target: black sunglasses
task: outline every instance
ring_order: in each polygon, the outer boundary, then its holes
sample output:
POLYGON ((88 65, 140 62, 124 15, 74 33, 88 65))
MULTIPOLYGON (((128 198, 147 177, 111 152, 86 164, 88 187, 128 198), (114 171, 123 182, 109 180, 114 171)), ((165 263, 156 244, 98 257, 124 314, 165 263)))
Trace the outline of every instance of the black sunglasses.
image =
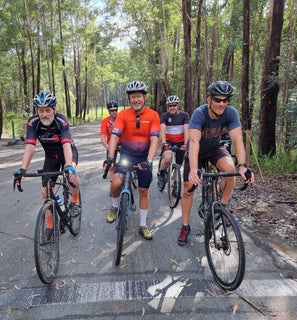
POLYGON ((139 130, 140 126, 140 117, 138 114, 136 117, 136 128, 138 128, 139 130))
POLYGON ((117 112, 119 110, 117 109, 109 109, 109 112, 117 112))
POLYGON ((177 107, 177 104, 171 104, 173 105, 168 105, 169 108, 176 107, 177 107))
POLYGON ((229 98, 222 99, 220 98, 211 97, 211 99, 217 103, 223 102, 224 103, 228 102, 229 100, 229 98))

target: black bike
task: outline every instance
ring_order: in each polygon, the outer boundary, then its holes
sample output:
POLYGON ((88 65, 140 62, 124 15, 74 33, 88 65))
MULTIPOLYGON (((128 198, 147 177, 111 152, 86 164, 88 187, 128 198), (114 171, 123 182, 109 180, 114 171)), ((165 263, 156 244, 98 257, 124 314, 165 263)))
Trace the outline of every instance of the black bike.
MULTIPOLYGON (((241 176, 235 172, 230 173, 214 172, 216 173, 207 172, 208 165, 204 165, 206 172, 198 171, 200 177, 202 173, 202 199, 198 213, 200 217, 204 219, 204 241, 206 254, 209 266, 215 280, 222 289, 232 291, 239 287, 243 279, 245 271, 245 252, 244 245, 240 229, 235 219, 228 209, 222 205, 220 201, 221 189, 220 189, 223 182, 218 180, 234 176, 241 176)), ((251 176, 251 169, 248 169, 246 173, 247 181, 251 176)), ((194 186, 187 192, 193 192, 196 186, 194 186)), ((247 185, 245 183, 241 190, 246 189, 247 185)))
MULTIPOLYGON (((59 239, 61 234, 65 233, 67 227, 72 235, 76 236, 79 233, 81 224, 81 212, 75 215, 70 215, 70 206, 72 198, 69 186, 75 187, 76 186, 69 181, 69 173, 61 171, 53 172, 45 172, 39 171, 36 173, 26 173, 26 177, 42 177, 46 187, 47 197, 40 210, 36 221, 34 241, 34 253, 36 269, 39 277, 42 282, 46 284, 51 284, 54 280, 58 270, 60 244, 59 239), (63 211, 58 202, 54 190, 54 186, 56 186, 56 194, 61 187, 63 190, 62 197, 65 208, 63 211), (50 234, 48 233, 49 229, 47 230, 46 217, 53 216, 53 228, 50 234), (58 176, 64 176, 60 178, 54 183, 52 178, 58 176)), ((18 189, 21 193, 23 190, 21 186, 21 176, 19 172, 15 172, 14 177, 13 190, 15 190, 16 181, 19 181, 18 189)), ((79 193, 80 209, 82 205, 81 199, 81 195, 79 193)))
MULTIPOLYGON (((139 167, 134 165, 126 159, 125 159, 118 163, 114 163, 114 167, 120 167, 124 168, 124 181, 122 185, 116 219, 117 237, 116 249, 115 262, 116 265, 119 265, 121 258, 123 246, 123 242, 125 230, 128 229, 129 222, 130 210, 134 211, 136 208, 134 201, 133 189, 132 186, 137 189, 137 178, 136 169, 139 167)), ((107 175, 110 165, 106 167, 103 176, 104 179, 107 175)))

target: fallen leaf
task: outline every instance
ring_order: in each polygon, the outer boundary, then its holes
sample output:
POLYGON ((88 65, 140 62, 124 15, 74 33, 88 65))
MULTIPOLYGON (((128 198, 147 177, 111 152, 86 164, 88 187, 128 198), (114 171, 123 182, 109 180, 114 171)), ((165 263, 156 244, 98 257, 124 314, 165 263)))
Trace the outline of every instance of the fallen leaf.
POLYGON ((238 310, 239 305, 238 302, 235 306, 234 304, 233 311, 234 316, 235 315, 237 310, 238 310))
POLYGON ((59 283, 58 281, 56 284, 56 290, 60 290, 59 283))
POLYGON ((4 287, 1 287, 2 290, 7 290, 9 288, 2 286, 4 287))
POLYGON ((28 227, 29 226, 28 223, 25 223, 25 227, 28 227))
POLYGON ((82 236, 81 236, 77 239, 80 240, 82 239, 82 236))
POLYGON ((74 256, 72 259, 72 263, 75 264, 76 262, 74 256))
POLYGON ((109 243, 107 243, 107 246, 111 247, 112 245, 109 243))
POLYGON ((71 280, 75 285, 76 281, 75 279, 71 279, 71 280))
POLYGON ((18 290, 22 290, 16 285, 13 287, 18 290))
POLYGON ((189 287, 192 286, 192 283, 190 283, 185 286, 189 287))
POLYGON ((209 293, 209 294, 213 296, 217 296, 217 294, 212 292, 208 289, 205 289, 205 291, 209 293))
POLYGON ((92 239, 88 242, 91 244, 94 240, 95 239, 92 239))
POLYGON ((116 305, 113 306, 118 310, 119 310, 119 307, 116 305))
POLYGON ((100 249, 103 253, 107 253, 105 250, 100 248, 100 249))
POLYGON ((96 266, 94 262, 91 262, 90 264, 95 267, 96 267, 96 266))
POLYGON ((65 273, 63 274, 66 275, 72 272, 72 270, 69 270, 65 273))
POLYGON ((0 254, 2 258, 3 254, 4 255, 2 251, 0 254))
POLYGON ((263 304, 265 303, 258 302, 258 305, 266 307, 268 307, 268 305, 263 304))
POLYGON ((251 252, 247 251, 245 252, 247 253, 251 256, 253 256, 253 254, 251 252))
POLYGON ((143 306, 142 308, 142 318, 144 316, 145 312, 145 308, 143 306))
POLYGON ((156 266, 154 269, 154 274, 157 273, 158 269, 156 266))
POLYGON ((93 227, 95 225, 91 222, 88 224, 93 227))
POLYGON ((26 240, 26 238, 22 237, 16 237, 18 238, 14 238, 14 240, 26 240))
POLYGON ((176 260, 172 259, 169 259, 169 260, 177 265, 179 265, 179 264, 176 260))
POLYGON ((120 267, 120 268, 124 268, 125 267, 130 266, 130 264, 125 264, 121 266, 120 267))
POLYGON ((64 280, 62 281, 64 285, 68 285, 69 284, 65 281, 67 280, 64 280))

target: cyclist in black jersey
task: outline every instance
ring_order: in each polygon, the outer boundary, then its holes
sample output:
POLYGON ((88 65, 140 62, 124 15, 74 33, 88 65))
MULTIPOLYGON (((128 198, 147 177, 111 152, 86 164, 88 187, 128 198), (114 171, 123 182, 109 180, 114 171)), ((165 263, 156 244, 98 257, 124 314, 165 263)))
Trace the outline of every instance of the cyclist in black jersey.
MULTIPOLYGON (((79 178, 76 169, 78 161, 78 153, 71 136, 68 120, 64 115, 57 112, 56 107, 56 98, 53 94, 41 92, 33 98, 33 106, 37 108, 37 113, 28 119, 27 127, 26 146, 22 161, 21 169, 19 170, 22 177, 22 182, 25 178, 27 169, 35 152, 37 138, 39 140, 45 152, 45 159, 43 167, 43 171, 55 172, 61 169, 67 169, 70 174, 69 175, 70 180, 76 187, 70 187, 72 195, 72 202, 70 206, 71 210, 71 214, 76 215, 80 213, 81 209, 79 202, 79 178)), ((46 217, 47 223, 47 229, 53 229, 53 215, 46 217)), ((42 196, 45 201, 46 197, 46 190, 43 186, 42 191, 42 196)))

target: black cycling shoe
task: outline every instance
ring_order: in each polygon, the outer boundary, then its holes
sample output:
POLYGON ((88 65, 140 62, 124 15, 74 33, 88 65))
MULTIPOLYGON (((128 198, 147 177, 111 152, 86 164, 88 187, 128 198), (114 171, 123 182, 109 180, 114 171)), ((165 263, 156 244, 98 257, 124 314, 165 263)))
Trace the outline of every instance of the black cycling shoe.
POLYGON ((46 228, 45 232, 44 233, 44 238, 46 242, 49 242, 50 241, 53 234, 53 228, 46 228))
POLYGON ((163 190, 165 187, 166 182, 165 177, 166 176, 163 176, 159 175, 158 178, 158 183, 157 183, 159 190, 163 190))
POLYGON ((81 207, 79 203, 71 203, 70 206, 70 215, 73 219, 74 218, 80 215, 81 213, 81 207))
POLYGON ((178 240, 178 245, 183 246, 185 246, 187 243, 187 236, 190 234, 191 230, 189 225, 187 226, 182 226, 182 228, 180 230, 180 234, 178 240))

